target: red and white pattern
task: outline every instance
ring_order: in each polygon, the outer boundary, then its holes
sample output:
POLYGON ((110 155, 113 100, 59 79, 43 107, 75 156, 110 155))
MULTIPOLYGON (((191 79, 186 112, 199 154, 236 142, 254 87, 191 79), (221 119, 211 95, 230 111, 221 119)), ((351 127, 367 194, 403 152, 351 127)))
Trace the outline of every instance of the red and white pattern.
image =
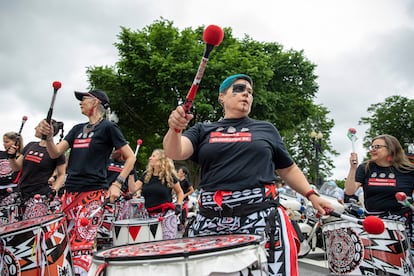
POLYGON ((347 274, 368 275, 413 275, 414 272, 408 239, 406 237, 404 224, 400 222, 384 219, 385 229, 383 233, 378 235, 368 234, 360 225, 347 221, 339 221, 327 223, 323 227, 323 232, 326 243, 328 262, 330 272, 341 275, 347 274))
POLYGON ((15 275, 47 275, 51 276, 66 275, 74 275, 72 272, 72 260, 69 247, 69 241, 66 230, 66 223, 63 215, 47 215, 47 216, 14 223, 0 227, 0 256, 1 254, 0 267, 2 270, 2 275, 8 276, 15 275))

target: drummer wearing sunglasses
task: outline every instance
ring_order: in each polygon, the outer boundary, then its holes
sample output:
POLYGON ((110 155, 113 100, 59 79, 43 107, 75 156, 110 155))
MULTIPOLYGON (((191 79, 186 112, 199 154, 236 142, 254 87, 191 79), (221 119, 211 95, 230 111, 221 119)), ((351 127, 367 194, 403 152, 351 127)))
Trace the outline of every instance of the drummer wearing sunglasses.
MULTIPOLYGON (((407 224, 407 229, 414 229, 409 223, 412 219, 412 211, 398 202, 395 196, 397 192, 404 192, 408 197, 412 197, 412 192, 414 188, 414 166, 407 157, 398 139, 390 135, 385 134, 377 136, 373 139, 369 148, 370 159, 358 166, 358 157, 356 153, 351 153, 350 160, 350 169, 345 184, 345 193, 350 196, 354 194, 360 186, 363 188, 364 198, 364 204, 368 214, 377 215, 383 218, 390 218, 405 221, 407 224)), ((413 230, 409 230, 407 234, 413 239, 413 230)), ((410 248, 414 248, 414 242, 410 248)))
POLYGON ((164 138, 164 151, 173 160, 183 160, 190 159, 201 166, 201 179, 199 185, 201 192, 199 205, 200 211, 189 231, 189 236, 241 233, 246 234, 262 234, 264 231, 269 239, 268 256, 268 265, 269 275, 297 275, 297 259, 290 252, 297 245, 293 244, 295 237, 293 228, 282 209, 278 205, 278 196, 276 186, 277 175, 299 193, 307 197, 321 214, 325 214, 324 207, 331 207, 328 202, 322 199, 310 186, 305 176, 291 158, 277 129, 270 123, 249 118, 254 96, 253 81, 247 74, 236 74, 224 79, 219 88, 218 100, 224 111, 224 118, 218 122, 198 123, 183 133, 175 130, 184 130, 194 115, 184 113, 183 107, 179 106, 171 113, 168 121, 169 129, 164 138), (281 247, 275 248, 275 244, 281 243, 281 247))
POLYGON ((134 167, 136 158, 133 152, 118 126, 110 120, 104 120, 105 114, 109 107, 109 99, 104 91, 95 89, 87 92, 81 92, 75 91, 75 97, 80 101, 79 105, 81 113, 87 117, 87 122, 75 125, 68 133, 61 142, 55 144, 53 140, 53 128, 44 119, 40 124, 40 130, 42 134, 47 136, 46 143, 47 150, 53 159, 58 157, 70 149, 67 168, 67 176, 65 182, 65 192, 62 207, 63 211, 66 215, 74 266, 74 274, 79 275, 87 275, 91 263, 95 240, 98 230, 103 218, 103 211, 95 212, 98 206, 102 206, 105 198, 112 202, 120 196, 122 187, 134 167), (109 158, 114 148, 119 150, 125 158, 125 164, 115 180, 109 185, 107 181, 107 167, 109 158), (90 224, 82 225, 82 218, 89 218, 90 224))

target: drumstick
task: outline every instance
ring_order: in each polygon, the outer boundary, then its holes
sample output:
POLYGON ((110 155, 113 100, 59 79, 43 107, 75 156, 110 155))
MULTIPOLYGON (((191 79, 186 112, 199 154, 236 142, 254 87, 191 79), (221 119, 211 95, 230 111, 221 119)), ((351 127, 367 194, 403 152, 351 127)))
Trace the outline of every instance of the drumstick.
POLYGON ((370 234, 380 234, 384 232, 385 226, 383 221, 379 217, 373 216, 368 216, 364 219, 363 220, 343 214, 340 214, 331 209, 325 209, 326 214, 332 216, 346 220, 353 222, 357 224, 362 225, 365 231, 370 234))
MULTIPOLYGON (((355 128, 349 128, 347 133, 347 137, 351 140, 352 148, 352 152, 355 153, 355 141, 357 140, 356 133, 357 132, 355 128)), ((358 162, 355 160, 352 162, 355 164, 358 162)))
POLYGON ((86 217, 82 217, 80 221, 81 226, 87 226, 89 224, 89 220, 93 218, 101 209, 106 208, 104 207, 110 203, 110 202, 109 198, 106 198, 101 206, 100 206, 96 209, 90 214, 86 217))
POLYGON ((170 213, 166 215, 158 217, 158 221, 162 222, 163 220, 173 215, 175 215, 174 211, 173 213, 170 213))
POLYGON ((137 142, 137 146, 135 152, 135 157, 137 157, 138 152, 141 145, 142 144, 142 140, 140 139, 138 139, 137 142))
POLYGON ((409 201, 406 194, 403 192, 397 192, 395 195, 396 200, 401 204, 406 207, 408 207, 413 211, 414 211, 414 207, 409 201))
MULTIPOLYGON (((57 92, 61 87, 62 86, 61 82, 57 81, 54 81, 52 84, 53 90, 53 94, 50 106, 48 112, 46 120, 50 125, 51 122, 53 111, 55 101, 57 92)), ((47 136, 46 135, 42 135, 42 140, 46 140, 47 138, 47 136)))
POLYGON ((16 138, 15 145, 16 147, 20 142, 20 138, 22 130, 28 118, 27 116, 23 116, 22 119, 21 125, 17 136, 16 138))
MULTIPOLYGON (((215 25, 210 25, 203 31, 203 40, 205 43, 205 47, 203 55, 196 74, 192 84, 189 90, 184 103, 182 106, 185 112, 189 113, 192 105, 197 93, 198 88, 205 71, 209 56, 214 47, 220 45, 224 37, 224 32, 219 26, 215 25)), ((182 130, 176 129, 175 131, 178 133, 182 130)))

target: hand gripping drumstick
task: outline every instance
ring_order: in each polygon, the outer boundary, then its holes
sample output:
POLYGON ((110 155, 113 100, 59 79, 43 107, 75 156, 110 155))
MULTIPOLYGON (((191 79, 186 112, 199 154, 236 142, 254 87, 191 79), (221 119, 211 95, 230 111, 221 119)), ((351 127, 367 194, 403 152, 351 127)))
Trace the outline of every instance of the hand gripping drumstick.
POLYGON ((22 130, 28 118, 27 116, 23 116, 22 119, 21 125, 19 130, 17 138, 15 142, 15 146, 17 146, 19 143, 22 130))
MULTIPOLYGON (((57 81, 54 81, 52 84, 54 90, 50 106, 47 116, 46 120, 50 125, 52 116, 53 112, 53 109, 57 92, 61 87, 62 86, 61 82, 57 81)), ((46 135, 42 135, 42 140, 46 140, 47 138, 47 136, 46 135)))
POLYGON ((397 192, 395 195, 396 200, 401 204, 406 207, 408 207, 413 211, 414 211, 414 207, 409 201, 406 194, 403 192, 397 192))
MULTIPOLYGON (((214 47, 220 45, 224 37, 224 32, 219 26, 215 25, 210 25, 203 31, 203 41, 206 43, 204 51, 203 56, 199 65, 197 73, 194 79, 190 89, 186 97, 185 103, 183 104, 183 108, 186 113, 188 113, 192 105, 196 95, 199 85, 204 74, 205 69, 208 61, 209 56, 214 47)), ((177 129, 175 131, 178 133, 182 131, 177 129)))
MULTIPOLYGON (((347 133, 347 137, 351 140, 352 148, 352 152, 355 152, 355 141, 357 140, 356 133, 357 132, 355 128, 349 128, 347 133)), ((357 161, 355 160, 352 162, 355 164, 357 164, 357 161)))
POLYGON ((384 232, 385 228, 384 222, 379 217, 373 216, 368 216, 364 219, 363 220, 343 214, 338 213, 334 211, 331 209, 325 209, 326 214, 332 216, 346 220, 353 222, 357 224, 362 225, 365 231, 370 234, 380 234, 384 232))
POLYGON ((110 203, 110 202, 109 198, 106 198, 101 206, 100 206, 91 213, 86 217, 82 217, 80 221, 81 226, 87 226, 89 224, 89 220, 93 218, 97 212, 98 213, 101 209, 106 208, 104 207, 110 203))

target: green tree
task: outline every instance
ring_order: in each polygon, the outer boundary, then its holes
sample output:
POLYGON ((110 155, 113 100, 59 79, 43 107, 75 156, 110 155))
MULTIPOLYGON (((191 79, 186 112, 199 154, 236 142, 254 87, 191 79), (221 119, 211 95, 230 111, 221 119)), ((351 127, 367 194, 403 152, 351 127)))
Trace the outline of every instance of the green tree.
MULTIPOLYGON (((119 60, 114 66, 91 66, 86 70, 92 87, 98 87, 108 92, 112 109, 118 114, 120 127, 133 147, 137 138, 141 138, 143 143, 138 160, 138 167, 143 168, 147 162, 147 157, 153 149, 162 146, 162 138, 168 128, 167 122, 170 112, 179 104, 183 102, 193 80, 205 46, 202 37, 204 25, 194 29, 186 28, 180 32, 171 22, 162 18, 142 29, 135 31, 122 27, 118 37, 119 41, 115 44, 119 53, 119 60)), ((316 81, 317 77, 314 72, 315 65, 306 59, 302 51, 284 51, 282 45, 272 42, 257 42, 246 35, 242 40, 233 37, 231 28, 224 28, 224 40, 210 55, 208 64, 191 111, 196 118, 190 123, 219 120, 222 116, 222 110, 217 100, 219 83, 230 74, 241 73, 249 74, 254 79, 254 100, 251 117, 272 122, 280 131, 283 136, 292 133, 309 133, 309 129, 298 129, 298 127, 307 123, 308 118, 317 118, 322 122, 320 127, 324 133, 328 133, 333 124, 326 124, 325 113, 315 114, 319 109, 314 106, 313 101, 318 89, 316 81)), ((329 140, 323 140, 327 145, 329 140)))
POLYGON ((368 117, 362 117, 358 123, 361 124, 369 125, 363 140, 364 147, 368 148, 373 138, 382 134, 388 134, 392 135, 398 139, 403 147, 407 150, 408 143, 414 143, 414 130, 413 126, 414 118, 414 100, 412 100, 402 96, 395 95, 387 98, 383 102, 370 105, 366 112, 372 114, 368 117))
POLYGON ((336 156, 340 154, 332 148, 330 135, 332 127, 334 126, 334 120, 328 118, 329 111, 321 105, 311 104, 310 116, 299 125, 286 131, 284 131, 283 136, 286 144, 292 157, 298 165, 308 177, 309 181, 316 184, 317 183, 316 166, 319 166, 319 176, 321 180, 325 179, 332 176, 331 170, 334 166, 333 160, 328 156, 336 156), (313 143, 314 142, 310 135, 312 131, 321 132, 323 136, 319 142, 321 151, 317 163, 316 156, 316 150, 313 143))

